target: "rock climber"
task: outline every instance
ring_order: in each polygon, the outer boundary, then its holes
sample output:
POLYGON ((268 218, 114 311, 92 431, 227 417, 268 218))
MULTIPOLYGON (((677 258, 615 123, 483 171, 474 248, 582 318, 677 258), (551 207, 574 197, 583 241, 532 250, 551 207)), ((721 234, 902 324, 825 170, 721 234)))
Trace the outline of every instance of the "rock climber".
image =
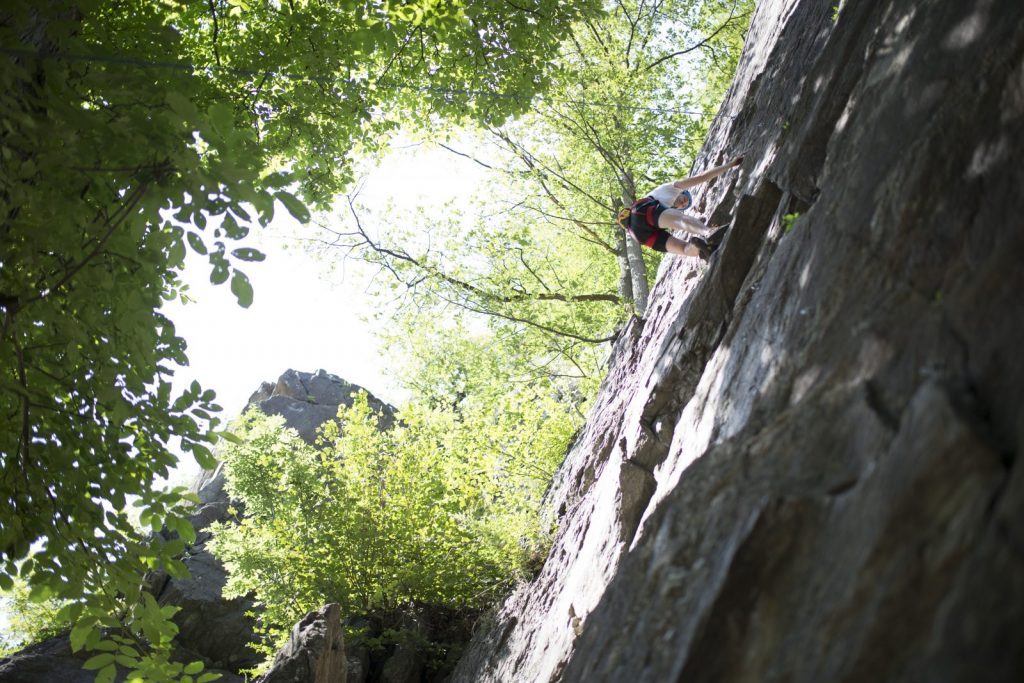
POLYGON ((641 244, 657 251, 696 257, 707 260, 722 241, 727 225, 712 230, 699 219, 687 215, 683 212, 692 206, 693 199, 689 189, 712 179, 741 164, 744 158, 742 154, 726 164, 710 169, 704 173, 661 185, 619 213, 619 224, 641 244), (679 239, 671 234, 677 230, 689 232, 688 240, 679 239))

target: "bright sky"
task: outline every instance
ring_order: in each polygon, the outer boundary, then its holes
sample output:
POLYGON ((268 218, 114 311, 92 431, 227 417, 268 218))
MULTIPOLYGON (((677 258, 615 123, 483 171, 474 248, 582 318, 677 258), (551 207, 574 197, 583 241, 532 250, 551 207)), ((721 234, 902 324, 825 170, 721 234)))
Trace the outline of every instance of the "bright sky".
MULTIPOLYGON (((278 203, 274 221, 264 231, 254 231, 245 242, 267 254, 266 261, 243 265, 256 293, 250 309, 240 308, 226 283, 217 287, 209 283, 209 266, 201 256, 191 259, 185 271, 194 303, 183 305, 175 301, 164 309, 188 344, 189 367, 177 371, 174 386, 179 392, 197 378, 204 387, 214 389, 225 418, 236 417, 262 381, 275 381, 288 368, 312 373, 321 368, 369 390, 386 401, 401 402, 402 394, 385 373, 385 359, 364 317, 369 315, 372 303, 364 291, 370 274, 362 264, 344 261, 340 250, 334 261, 324 262, 305 252, 294 235, 307 234, 278 203)), ((481 166, 431 144, 398 146, 367 178, 359 197, 364 202, 376 204, 393 201, 398 208, 413 212, 418 205, 438 205, 458 194, 468 192, 483 177, 481 166)), ((180 470, 172 479, 172 483, 189 483, 198 470, 191 456, 183 456, 180 470)))

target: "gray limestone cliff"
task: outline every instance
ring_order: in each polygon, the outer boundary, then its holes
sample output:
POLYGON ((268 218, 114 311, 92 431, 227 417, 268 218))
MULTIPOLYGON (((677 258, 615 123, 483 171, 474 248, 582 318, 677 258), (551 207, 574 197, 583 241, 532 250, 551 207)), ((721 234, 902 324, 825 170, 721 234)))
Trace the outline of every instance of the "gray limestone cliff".
POLYGON ((560 522, 556 540, 540 575, 509 598, 467 651, 452 681, 473 682, 1020 681, 1024 675, 1024 363, 1024 164, 1024 4, 1016 0, 887 0, 837 3, 833 0, 765 0, 759 2, 735 82, 697 163, 702 169, 744 152, 746 162, 705 190, 696 205, 715 221, 734 219, 729 236, 706 268, 673 256, 663 261, 645 320, 633 320, 617 339, 608 376, 586 427, 558 475, 550 497, 560 522))
MULTIPOLYGON (((232 671, 255 666, 262 658, 246 646, 255 640, 252 620, 244 614, 254 606, 249 599, 224 600, 220 595, 227 578, 223 565, 205 549, 210 536, 206 529, 212 522, 229 520, 230 501, 224 487, 224 476, 219 466, 216 470, 202 472, 192 486, 203 504, 192 518, 197 534, 196 542, 189 547, 185 562, 192 576, 185 580, 158 577, 152 588, 160 603, 183 607, 175 619, 181 629, 176 642, 189 655, 200 658, 217 668, 232 671)), ((274 382, 264 382, 248 401, 247 407, 254 407, 269 415, 283 415, 287 427, 294 428, 304 440, 312 444, 315 440, 317 427, 334 418, 340 405, 351 406, 355 395, 363 389, 323 370, 311 373, 289 369, 274 382)), ((386 424, 392 423, 394 409, 370 394, 368 400, 371 408, 382 413, 386 424)))

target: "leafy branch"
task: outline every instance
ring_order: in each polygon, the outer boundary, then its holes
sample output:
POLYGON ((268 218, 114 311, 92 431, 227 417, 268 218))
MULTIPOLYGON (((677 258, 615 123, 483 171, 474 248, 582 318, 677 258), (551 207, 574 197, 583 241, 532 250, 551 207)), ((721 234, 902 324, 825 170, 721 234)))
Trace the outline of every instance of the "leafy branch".
MULTIPOLYGON (((404 250, 391 249, 380 244, 369 236, 363 225, 353 198, 350 194, 347 198, 348 207, 355 224, 355 232, 339 233, 323 225, 320 227, 340 237, 349 236, 358 238, 346 245, 350 248, 365 247, 385 260, 389 271, 400 281, 408 287, 415 287, 425 279, 432 279, 449 285, 455 289, 489 304, 510 304, 530 301, 571 303, 600 302, 619 303, 619 296, 615 293, 599 293, 571 294, 560 292, 553 292, 538 276, 536 281, 550 291, 519 291, 513 294, 484 289, 469 282, 450 275, 439 268, 413 256, 404 250), (418 274, 412 279, 404 279, 394 266, 395 262, 407 264, 418 274)), ((526 267, 535 275, 535 271, 526 267)))

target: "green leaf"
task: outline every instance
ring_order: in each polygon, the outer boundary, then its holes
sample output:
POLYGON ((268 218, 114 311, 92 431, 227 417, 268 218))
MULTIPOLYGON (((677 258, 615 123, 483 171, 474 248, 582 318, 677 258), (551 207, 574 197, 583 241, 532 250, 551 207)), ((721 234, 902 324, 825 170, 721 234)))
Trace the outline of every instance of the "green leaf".
POLYGON ((213 285, 220 285, 228 279, 230 271, 226 264, 217 263, 211 271, 210 280, 213 285))
POLYGON ((33 585, 29 595, 29 600, 34 603, 42 603, 53 598, 57 594, 53 587, 44 583, 33 585))
POLYGON ((96 621, 92 620, 82 620, 75 624, 70 633, 70 643, 72 652, 77 652, 82 649, 89 635, 94 629, 96 621))
MULTIPOLYGON (((232 239, 241 239, 247 236, 249 231, 248 227, 246 226, 239 225, 235 218, 230 215, 226 215, 223 220, 221 226, 224 230, 227 236, 232 239)), ((238 208, 233 210, 238 211, 242 210, 238 208)), ((246 213, 246 218, 248 218, 246 213)))
POLYGON ((253 299, 253 289, 246 275, 240 271, 235 270, 232 277, 231 284, 231 290, 235 295, 240 306, 244 308, 251 306, 253 299))
POLYGON ((115 663, 127 668, 133 667, 138 664, 139 658, 121 654, 119 654, 114 656, 115 663))
POLYGON ((170 559, 165 562, 165 568, 169 576, 176 578, 185 579, 189 577, 190 575, 186 565, 178 559, 170 559))
POLYGON ((231 108, 221 103, 214 103, 208 110, 207 114, 216 132, 223 136, 229 134, 234 128, 234 115, 231 108))
POLYGON ((191 231, 187 233, 187 237, 189 244, 195 252, 204 255, 208 254, 207 248, 200 235, 191 231))
POLYGON ((262 190, 253 195, 252 203, 259 215, 259 221, 261 225, 266 226, 273 219, 274 213, 274 197, 268 191, 262 190))
POLYGON ((183 673, 191 675, 197 674, 203 671, 204 667, 204 663, 201 661, 194 661, 185 666, 183 673))
POLYGON ((170 528, 177 532, 186 543, 191 544, 195 542, 196 536, 195 530, 191 523, 186 519, 178 517, 169 517, 167 520, 170 528))
POLYGON ((90 670, 94 670, 102 668, 113 662, 115 658, 114 654, 107 652, 96 655, 87 660, 83 665, 83 668, 90 670))
POLYGON ((227 441, 232 444, 239 445, 243 443, 243 438, 237 434, 231 431, 219 431, 219 436, 227 441))
POLYGON ((175 91, 169 91, 164 98, 172 110, 186 120, 194 118, 198 113, 196 107, 186 96, 179 92, 175 91))
POLYGON ((209 449, 199 444, 194 443, 189 445, 189 447, 197 463, 205 470, 214 470, 217 466, 218 462, 209 449))
POLYGON ((164 618, 170 619, 182 609, 181 607, 173 605, 166 605, 162 607, 161 606, 160 611, 164 618))
POLYGON ((138 651, 134 647, 127 645, 122 645, 117 648, 120 653, 124 655, 138 659, 140 656, 138 651))
POLYGON ((79 618, 83 612, 84 606, 82 603, 69 603, 60 608, 55 616, 55 621, 66 623, 73 622, 79 618))
POLYGON ((232 251, 232 255, 244 261, 264 261, 266 257, 262 252, 252 248, 240 248, 232 251))
POLYGON ((114 664, 110 664, 99 671, 95 679, 95 683, 111 683, 114 681, 116 674, 116 667, 114 664))
POLYGON ((171 540, 164 543, 161 549, 161 553, 167 556, 175 556, 179 555, 184 551, 185 543, 184 539, 179 538, 177 539, 171 540))
POLYGON ((311 217, 308 209, 305 204, 292 194, 284 190, 280 190, 275 193, 275 198, 282 202, 290 214, 298 221, 303 224, 309 222, 311 217))

